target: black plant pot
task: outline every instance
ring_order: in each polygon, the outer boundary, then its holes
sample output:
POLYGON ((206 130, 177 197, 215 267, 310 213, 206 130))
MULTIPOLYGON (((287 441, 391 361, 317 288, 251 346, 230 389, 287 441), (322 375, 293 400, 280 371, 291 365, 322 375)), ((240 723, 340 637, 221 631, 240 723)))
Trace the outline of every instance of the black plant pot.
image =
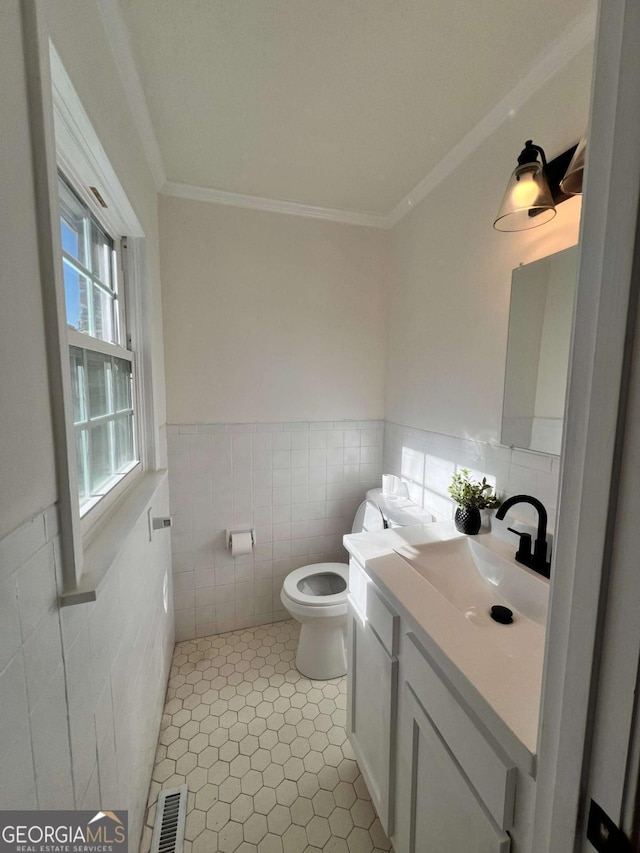
POLYGON ((480 509, 473 507, 457 507, 455 515, 455 525, 457 530, 463 534, 472 535, 477 534, 481 526, 481 518, 480 509))

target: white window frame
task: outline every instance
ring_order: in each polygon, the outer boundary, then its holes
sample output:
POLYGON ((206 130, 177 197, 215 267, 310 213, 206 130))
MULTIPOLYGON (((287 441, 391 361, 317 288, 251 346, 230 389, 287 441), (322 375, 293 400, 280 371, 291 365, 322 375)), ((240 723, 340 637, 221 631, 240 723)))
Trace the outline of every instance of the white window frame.
POLYGON ((59 566, 60 606, 93 601, 123 542, 128 537, 164 472, 160 471, 154 414, 152 354, 152 301, 146 266, 145 233, 50 39, 49 34, 49 4, 43 0, 24 0, 22 11, 35 186, 39 260, 43 286, 42 290, 58 493, 58 513, 61 545, 59 566), (59 168, 75 188, 96 186, 107 201, 108 208, 96 213, 111 235, 127 234, 127 256, 129 327, 138 379, 135 391, 139 436, 140 472, 124 490, 114 489, 81 521, 77 491, 75 433, 73 414, 58 198, 58 172, 59 168))
MULTIPOLYGON (((144 278, 144 231, 53 45, 49 41, 49 52, 56 165, 95 217, 117 243, 124 237, 126 250, 121 257, 123 267, 125 308, 127 319, 127 350, 131 350, 134 376, 133 403, 135 413, 137 456, 139 460, 125 476, 90 507, 78 512, 76 522, 84 547, 88 544, 118 501, 139 479, 144 471, 153 469, 152 410, 150 395, 144 392, 145 374, 149 374, 150 360, 143 354, 148 348, 142 323, 144 278), (90 190, 91 185, 96 187, 108 204, 103 208, 90 190)), ((76 477, 70 483, 73 499, 78 508, 76 477)), ((64 322, 69 344, 73 343, 74 336, 67 328, 65 315, 64 322)), ((110 353, 120 355, 119 349, 105 344, 110 353)), ((100 349, 100 343, 92 340, 91 349, 100 349)), ((67 417, 68 429, 73 430, 72 418, 67 417)), ((69 460, 70 473, 75 467, 75 460, 69 460)), ((57 278, 57 287, 63 282, 57 278)))
MULTIPOLYGON (((121 335, 118 343, 112 343, 87 335, 67 326, 67 338, 69 347, 77 347, 85 352, 94 352, 128 361, 132 370, 132 411, 134 419, 134 443, 136 457, 122 473, 115 475, 107 482, 102 490, 79 507, 82 532, 86 536, 122 493, 133 485, 144 469, 141 457, 143 439, 139 427, 138 411, 141 401, 138 391, 137 360, 133 347, 128 323, 134 312, 129 304, 128 293, 130 289, 124 267, 126 252, 126 236, 120 233, 114 234, 112 230, 119 218, 117 210, 110 218, 113 225, 108 226, 98 210, 93 195, 86 187, 78 186, 59 161, 60 172, 64 180, 87 208, 90 214, 114 242, 116 269, 114 273, 118 303, 118 320, 121 335)), ((58 160, 63 161, 64 152, 60 150, 58 160)), ((121 221, 119 231, 125 226, 121 221)), ((75 423, 72 429, 77 432, 75 423)))

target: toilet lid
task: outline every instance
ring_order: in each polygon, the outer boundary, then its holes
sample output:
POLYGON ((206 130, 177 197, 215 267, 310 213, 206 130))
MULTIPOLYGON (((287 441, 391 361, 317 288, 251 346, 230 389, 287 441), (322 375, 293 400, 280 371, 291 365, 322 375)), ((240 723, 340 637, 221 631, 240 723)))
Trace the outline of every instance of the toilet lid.
POLYGON ((295 570, 285 577, 283 587, 284 591, 289 598, 298 603, 315 606, 326 606, 333 605, 346 601, 348 584, 348 565, 343 563, 319 563, 302 567, 295 570))
POLYGON ((385 530, 385 523, 384 518, 378 506, 371 500, 365 500, 360 505, 355 516, 352 528, 352 533, 369 532, 376 532, 385 530))

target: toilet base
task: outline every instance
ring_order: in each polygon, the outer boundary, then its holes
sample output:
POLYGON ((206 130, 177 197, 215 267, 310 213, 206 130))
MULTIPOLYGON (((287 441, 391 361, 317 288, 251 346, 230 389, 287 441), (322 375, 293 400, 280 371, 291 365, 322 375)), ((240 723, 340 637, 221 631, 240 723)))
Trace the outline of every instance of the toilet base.
POLYGON ((347 670, 346 637, 347 621, 346 616, 341 618, 320 619, 302 623, 295 662, 297 670, 306 677, 313 680, 328 680, 344 676, 347 670))

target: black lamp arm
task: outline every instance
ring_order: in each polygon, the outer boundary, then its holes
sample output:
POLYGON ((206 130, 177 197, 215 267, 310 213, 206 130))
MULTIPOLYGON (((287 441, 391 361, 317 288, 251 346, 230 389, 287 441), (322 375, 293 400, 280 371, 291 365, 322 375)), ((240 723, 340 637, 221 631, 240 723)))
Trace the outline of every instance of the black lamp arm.
POLYGON ((537 154, 540 154, 544 170, 546 171, 547 167, 547 162, 545 152, 541 147, 534 144, 531 140, 527 140, 523 149, 518 158, 519 165, 523 165, 527 163, 532 163, 537 161, 537 154))

